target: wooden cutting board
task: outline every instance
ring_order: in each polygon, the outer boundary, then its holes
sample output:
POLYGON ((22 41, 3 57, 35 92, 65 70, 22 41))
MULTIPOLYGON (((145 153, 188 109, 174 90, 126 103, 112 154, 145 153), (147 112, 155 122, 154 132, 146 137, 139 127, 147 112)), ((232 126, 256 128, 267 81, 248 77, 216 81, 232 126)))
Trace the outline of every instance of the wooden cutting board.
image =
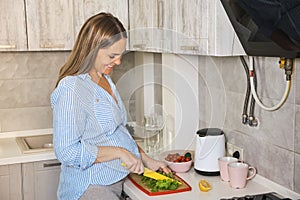
POLYGON ((150 196, 162 195, 176 193, 188 191, 192 191, 190 190, 192 189, 188 183, 187 183, 182 179, 178 176, 176 174, 174 178, 175 179, 181 182, 182 184, 175 190, 162 190, 155 192, 153 192, 141 181, 142 177, 141 175, 133 174, 129 174, 128 178, 130 179, 135 186, 145 193, 150 196))

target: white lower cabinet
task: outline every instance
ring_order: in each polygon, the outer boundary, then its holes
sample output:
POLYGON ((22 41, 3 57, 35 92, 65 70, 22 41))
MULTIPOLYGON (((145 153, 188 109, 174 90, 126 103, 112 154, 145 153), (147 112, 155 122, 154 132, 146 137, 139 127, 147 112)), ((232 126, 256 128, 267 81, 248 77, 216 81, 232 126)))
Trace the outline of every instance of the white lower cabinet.
POLYGON ((46 160, 48 161, 43 161, 27 163, 22 163, 23 189, 23 200, 56 200, 57 198, 56 194, 59 181, 60 168, 60 164, 58 160, 46 160))
POLYGON ((9 165, 4 165, 0 166, 0 199, 3 200, 22 200, 22 181, 21 164, 13 164, 9 165))

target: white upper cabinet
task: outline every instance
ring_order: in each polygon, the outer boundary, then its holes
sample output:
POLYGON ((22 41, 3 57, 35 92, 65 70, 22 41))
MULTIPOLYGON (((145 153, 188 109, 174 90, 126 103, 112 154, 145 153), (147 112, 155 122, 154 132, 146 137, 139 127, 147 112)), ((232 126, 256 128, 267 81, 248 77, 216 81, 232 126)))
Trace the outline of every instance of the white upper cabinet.
POLYGON ((242 47, 229 21, 221 4, 220 0, 141 0, 137 1, 133 0, 129 0, 130 37, 130 49, 138 51, 147 51, 165 53, 172 53, 198 55, 227 56, 244 54, 242 47))
POLYGON ((128 50, 137 51, 199 55, 223 56, 246 55, 222 6, 220 0, 100 0, 22 0, 6 1, 2 0, 0 3, 2 10, 0 14, 0 51, 22 51, 26 50, 33 51, 66 50, 71 50, 80 29, 85 21, 90 17, 101 12, 109 12, 119 18, 128 32, 129 37, 127 46, 128 50))
POLYGON ((0 32, 0 51, 21 51, 28 50, 30 51, 71 50, 73 46, 78 33, 81 27, 86 20, 93 15, 100 12, 109 12, 118 17, 123 24, 125 29, 129 30, 128 13, 128 0, 61 0, 24 0, 4 1, 0 1, 1 8, 3 8, 0 14, 0 23, 1 27, 0 32))
POLYGON ((1 0, 0 3, 1 12, 0 13, 0 51, 22 51, 27 50, 26 24, 25 20, 25 16, 24 1, 22 0, 17 0, 9 1, 1 0))
POLYGON ((72 48, 74 41, 74 19, 73 0, 50 0, 52 1, 44 0, 25 0, 26 4, 28 44, 28 49, 33 51, 38 50, 69 50, 72 48))

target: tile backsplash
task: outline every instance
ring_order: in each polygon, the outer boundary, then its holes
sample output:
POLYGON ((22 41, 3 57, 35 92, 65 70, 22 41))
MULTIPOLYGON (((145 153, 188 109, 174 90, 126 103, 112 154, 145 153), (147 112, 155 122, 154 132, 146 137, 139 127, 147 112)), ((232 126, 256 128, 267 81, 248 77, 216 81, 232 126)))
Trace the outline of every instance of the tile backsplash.
MULTIPOLYGON (((258 119, 258 127, 252 127, 242 124, 242 119, 243 107, 246 91, 246 74, 239 57, 199 57, 199 63, 207 63, 199 67, 201 77, 199 84, 200 118, 200 127, 210 126, 212 120, 213 110, 222 110, 217 107, 222 107, 225 112, 216 113, 224 118, 222 126, 225 133, 227 141, 243 148, 245 161, 257 168, 259 174, 284 186, 299 193, 300 189, 300 128, 299 99, 300 91, 299 66, 299 60, 297 60, 293 71, 292 84, 289 96, 285 104, 279 109, 272 112, 263 110, 256 103, 255 106, 254 116, 258 119), (224 92, 224 96, 219 95, 218 99, 210 99, 212 93, 222 94, 220 91, 224 92), (213 74, 212 71, 218 72, 213 74), (217 109, 213 109, 216 105, 217 109)), ((273 58, 257 57, 255 62, 258 86, 257 92, 263 103, 268 107, 270 107, 278 103, 284 93, 286 84, 285 79, 284 70, 280 69, 278 64, 279 58, 273 58)))
MULTIPOLYGON (((39 129, 52 128, 52 111, 50 105, 50 95, 53 90, 58 74, 60 68, 65 62, 69 56, 69 52, 20 52, 10 53, 0 53, 0 133, 13 131, 39 129)), ((123 58, 122 67, 116 67, 113 76, 116 80, 132 66, 133 58, 133 53, 127 53, 123 58)))
POLYGON ((59 68, 65 61, 69 53, 63 52, 19 52, 17 53, 0 53, 0 128, 0 132, 7 132, 12 131, 36 129, 51 128, 52 126, 52 113, 49 100, 51 91, 52 91, 56 80, 59 68))
MULTIPOLYGON (((199 128, 210 127, 213 123, 212 116, 217 116, 223 120, 220 128, 224 129, 226 140, 243 148, 245 161, 256 167, 260 174, 300 194, 300 87, 299 60, 297 61, 292 78, 292 85, 290 94, 286 102, 279 110, 272 112, 264 111, 256 105, 254 114, 258 119, 259 127, 250 127, 241 123, 246 86, 246 75, 239 57, 216 57, 198 56, 199 64, 199 99, 200 111, 199 128), (211 113, 215 111, 222 111, 219 113, 211 113)), ((0 54, 0 133, 21 130, 52 128, 52 113, 49 99, 60 67, 67 59, 69 52, 9 52, 0 54)), ((258 94, 266 105, 272 105, 277 103, 284 92, 285 86, 284 71, 278 68, 278 58, 256 58, 258 86, 258 94)), ((134 66, 134 53, 130 52, 123 57, 122 66, 114 69, 113 78, 116 82, 125 72, 134 66)), ((134 99, 132 99, 130 105, 134 105, 134 99)), ((129 110, 135 108, 132 106, 129 110)))

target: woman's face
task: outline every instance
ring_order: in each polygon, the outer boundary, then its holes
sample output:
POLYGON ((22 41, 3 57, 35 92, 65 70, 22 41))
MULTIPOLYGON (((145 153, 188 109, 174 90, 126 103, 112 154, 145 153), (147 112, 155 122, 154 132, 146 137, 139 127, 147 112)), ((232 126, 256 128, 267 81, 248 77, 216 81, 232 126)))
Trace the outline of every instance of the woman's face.
POLYGON ((123 54, 126 48, 126 39, 124 38, 122 38, 111 46, 107 48, 99 50, 95 61, 95 64, 94 69, 95 67, 97 73, 100 74, 111 74, 112 70, 115 65, 120 65, 121 63, 122 54, 123 54))

